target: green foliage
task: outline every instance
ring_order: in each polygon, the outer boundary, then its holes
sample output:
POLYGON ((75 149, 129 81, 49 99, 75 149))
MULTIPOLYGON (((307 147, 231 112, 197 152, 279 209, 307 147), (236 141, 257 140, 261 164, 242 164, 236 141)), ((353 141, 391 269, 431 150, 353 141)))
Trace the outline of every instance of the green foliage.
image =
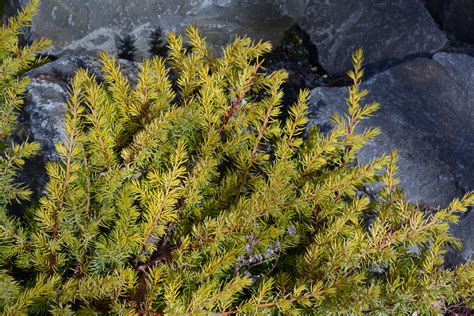
POLYGON ((12 183, 17 171, 24 163, 25 159, 32 156, 40 147, 35 143, 26 143, 14 144, 9 136, 14 128, 17 116, 17 111, 23 103, 21 96, 25 91, 28 84, 28 77, 18 77, 34 65, 43 61, 36 56, 50 44, 49 40, 40 40, 29 46, 23 47, 18 43, 22 30, 30 26, 31 18, 38 5, 38 1, 33 1, 16 17, 10 18, 7 25, 0 28, 0 140, 0 221, 9 220, 5 219, 6 206, 13 200, 18 200, 27 197, 29 193, 23 186, 12 183))
POLYGON ((126 80, 114 59, 101 53, 105 81, 100 83, 85 70, 78 71, 72 83, 66 118, 67 139, 56 147, 61 159, 46 166, 50 180, 33 217, 21 226, 3 214, 2 233, 0 307, 5 314, 44 313, 63 315, 73 312, 127 314, 140 313, 195 314, 313 313, 440 313, 451 304, 473 305, 473 263, 444 270, 443 259, 446 244, 459 244, 448 232, 448 224, 474 202, 474 196, 470 194, 433 214, 425 215, 417 206, 407 203, 395 179, 397 155, 381 156, 364 166, 356 163, 356 152, 379 132, 375 129, 355 131, 359 122, 371 116, 380 105, 362 103, 367 92, 359 87, 363 73, 361 50, 354 54, 354 70, 349 73, 354 83, 349 89, 347 115, 333 117, 336 127, 327 135, 307 125, 309 91, 302 90, 285 123, 280 121, 281 86, 287 77, 284 70, 266 74, 261 70, 261 56, 270 50, 270 44, 239 37, 225 48, 219 58, 213 58, 196 28, 188 27, 187 32, 190 50, 186 50, 181 35, 168 34, 169 56, 144 61, 135 87, 126 80), (377 197, 363 195, 364 187, 375 183, 383 185, 377 197), (14 224, 6 227, 6 218, 14 224))
POLYGON ((34 289, 23 290, 10 274, 10 261, 19 253, 23 252, 28 238, 28 232, 19 223, 16 219, 8 215, 7 207, 11 202, 27 198, 30 193, 28 189, 13 181, 19 168, 24 164, 25 160, 33 155, 39 148, 38 143, 14 143, 10 136, 17 120, 17 111, 22 105, 22 95, 25 91, 28 84, 28 77, 18 77, 37 63, 43 61, 36 56, 51 43, 47 40, 40 40, 28 46, 22 47, 19 40, 23 30, 30 25, 31 19, 38 6, 38 1, 33 1, 16 17, 10 18, 7 25, 0 27, 0 149, 0 273, 0 310, 5 313, 10 308, 14 308, 14 301, 19 299, 26 303, 37 290, 41 290, 41 285, 34 289))
POLYGON ((136 38, 133 34, 127 33, 125 35, 119 36, 116 37, 116 41, 117 55, 119 58, 128 60, 133 61, 135 57, 136 50, 137 50, 135 45, 136 39, 136 38))
POLYGON ((166 40, 166 35, 162 29, 162 28, 158 26, 153 29, 150 33, 148 39, 148 43, 149 47, 148 51, 151 57, 152 56, 159 56, 166 57, 168 52, 166 40))

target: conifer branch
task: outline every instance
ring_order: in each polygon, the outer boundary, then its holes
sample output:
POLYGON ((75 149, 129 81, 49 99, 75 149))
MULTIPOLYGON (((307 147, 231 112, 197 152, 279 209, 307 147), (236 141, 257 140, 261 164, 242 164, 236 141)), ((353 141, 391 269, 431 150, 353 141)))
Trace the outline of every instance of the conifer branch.
POLYGON ((222 133, 229 122, 230 119, 238 109, 241 105, 241 104, 244 99, 244 97, 247 93, 250 90, 253 78, 257 75, 258 72, 261 67, 261 62, 256 61, 258 62, 255 64, 253 72, 244 83, 242 87, 240 87, 240 90, 235 97, 234 101, 233 101, 229 110, 225 112, 223 122, 220 128, 219 129, 219 133, 222 133))

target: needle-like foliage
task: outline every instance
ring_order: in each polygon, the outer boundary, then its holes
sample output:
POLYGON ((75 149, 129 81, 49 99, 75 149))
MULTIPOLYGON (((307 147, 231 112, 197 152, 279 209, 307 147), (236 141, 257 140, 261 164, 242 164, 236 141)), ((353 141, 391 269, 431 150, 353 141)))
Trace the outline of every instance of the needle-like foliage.
POLYGON ((127 33, 121 36, 119 34, 116 38, 116 44, 117 54, 118 58, 124 59, 132 61, 134 60, 136 51, 137 49, 135 45, 136 39, 136 38, 133 34, 127 33))
MULTIPOLYGON (((30 26, 31 19, 38 6, 39 2, 34 0, 16 17, 11 17, 6 25, 0 27, 0 161, 0 293, 0 312, 18 311, 15 306, 18 299, 28 301, 34 294, 35 289, 30 289, 23 291, 15 279, 10 274, 11 269, 10 262, 17 255, 25 250, 26 244, 29 234, 28 230, 20 224, 18 220, 9 214, 7 208, 13 202, 17 202, 28 197, 30 192, 25 186, 15 182, 15 175, 28 158, 34 155, 39 149, 39 143, 30 142, 14 143, 11 134, 15 127, 19 109, 23 103, 22 96, 26 90, 29 81, 27 77, 20 77, 24 72, 43 60, 37 56, 51 43, 47 40, 39 40, 28 46, 21 45, 20 40, 23 30, 30 26)), ((41 291, 41 285, 36 289, 41 291)))
MULTIPOLYGON (((356 160, 357 151, 378 133, 377 129, 359 130, 358 123, 371 116, 380 105, 363 103, 367 92, 360 87, 363 57, 360 49, 353 54, 354 68, 349 74, 354 83, 348 90, 346 115, 333 117, 335 128, 327 135, 307 125, 309 90, 302 91, 284 123, 280 119, 282 94, 281 87, 287 76, 283 70, 265 74, 260 56, 270 50, 270 43, 239 38, 223 49, 220 57, 214 58, 195 27, 188 27, 186 44, 181 36, 169 33, 168 58, 157 56, 142 63, 136 87, 126 80, 114 58, 101 53, 104 81, 99 83, 88 71, 79 70, 72 82, 65 127, 68 139, 56 146, 61 160, 48 164, 49 182, 32 219, 21 225, 2 212, 2 233, 0 310, 5 314, 39 313, 66 315, 72 312, 126 314, 210 314, 337 313, 408 314, 441 313, 454 304, 473 305, 473 263, 450 269, 443 268, 443 255, 448 244, 459 244, 448 232, 449 225, 474 202, 472 193, 452 202, 450 206, 428 215, 406 200, 397 185, 395 151, 361 166, 356 160), (377 196, 363 194, 365 187, 375 183, 382 187, 377 196)), ((17 90, 7 96, 18 99, 17 90)))
POLYGON ((166 35, 161 27, 158 26, 153 29, 150 33, 148 37, 148 43, 149 47, 148 51, 151 57, 152 56, 159 56, 166 57, 168 52, 166 40, 166 35))

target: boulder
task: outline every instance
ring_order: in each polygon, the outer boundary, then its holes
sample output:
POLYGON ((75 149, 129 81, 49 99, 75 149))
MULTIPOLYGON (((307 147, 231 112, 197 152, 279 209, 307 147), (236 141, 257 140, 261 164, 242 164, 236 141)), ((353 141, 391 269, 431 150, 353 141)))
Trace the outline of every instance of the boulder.
MULTIPOLYGON (((376 101, 381 103, 381 109, 370 119, 362 123, 359 127, 378 126, 382 132, 380 136, 366 146, 358 155, 359 162, 366 163, 373 157, 389 152, 393 147, 398 151, 400 158, 398 175, 409 199, 414 202, 424 203, 436 207, 444 207, 454 198, 474 189, 474 58, 460 54, 438 53, 432 59, 418 58, 411 60, 375 75, 362 84, 362 88, 369 90, 367 101, 376 101)), ((312 91, 311 124, 316 124, 324 130, 331 127, 329 116, 336 112, 343 113, 346 109, 344 100, 347 95, 347 87, 338 88, 317 88, 312 91)), ((474 224, 474 217, 471 212, 461 218, 460 225, 452 226, 453 233, 465 241, 466 247, 460 254, 460 258, 467 260, 474 259, 474 236, 472 228, 474 224)))
MULTIPOLYGON (((33 191, 32 201, 36 201, 41 194, 47 180, 47 176, 44 167, 47 162, 57 159, 55 144, 66 137, 64 129, 64 117, 67 106, 69 84, 76 70, 80 68, 85 68, 95 75, 98 80, 102 80, 101 67, 99 60, 85 56, 68 56, 46 64, 24 74, 31 79, 25 97, 25 103, 19 116, 19 125, 14 137, 17 141, 29 140, 38 142, 41 146, 41 152, 27 163, 19 176, 20 180, 28 185, 33 191)), ((138 70, 138 64, 130 61, 118 60, 125 75, 134 84, 138 70)))
POLYGON ((355 1, 337 0, 330 1, 322 0, 308 1, 302 16, 295 18, 303 29, 307 32, 318 49, 320 62, 323 67, 330 75, 337 77, 345 74, 346 70, 351 67, 351 52, 360 47, 366 52, 367 70, 378 69, 396 64, 408 58, 419 56, 428 56, 444 47, 447 41, 445 35, 441 32, 424 6, 421 0, 388 0, 384 1, 374 0, 355 1))
POLYGON ((182 32, 188 24, 197 24, 213 46, 218 47, 232 40, 235 35, 248 34, 254 38, 278 41, 287 27, 291 25, 291 19, 285 14, 287 7, 291 10, 293 5, 287 6, 286 2, 292 3, 296 0, 265 0, 261 1, 237 0, 187 0, 165 1, 141 0, 86 0, 82 1, 68 0, 61 1, 53 0, 42 0, 39 11, 33 20, 31 31, 34 39, 40 37, 46 37, 52 39, 54 44, 47 52, 51 55, 60 56, 70 54, 89 54, 94 55, 99 49, 114 53, 116 36, 125 33, 132 33, 137 39, 137 59, 147 56, 147 38, 150 32, 154 27, 161 26, 166 32, 171 31, 182 32))

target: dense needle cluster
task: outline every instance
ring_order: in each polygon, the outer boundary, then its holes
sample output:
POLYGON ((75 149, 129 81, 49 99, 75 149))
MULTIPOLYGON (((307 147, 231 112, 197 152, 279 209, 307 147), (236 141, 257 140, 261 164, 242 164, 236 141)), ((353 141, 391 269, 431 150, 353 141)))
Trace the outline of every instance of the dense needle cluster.
POLYGON ((137 51, 136 45, 135 47, 136 38, 133 34, 127 33, 120 36, 119 34, 116 38, 116 40, 117 54, 118 58, 124 59, 132 61, 135 59, 136 49, 137 51))
POLYGON ((153 29, 150 33, 148 39, 148 43, 149 47, 148 51, 151 57, 152 56, 159 56, 166 57, 168 52, 167 46, 166 35, 161 27, 158 26, 153 29))
POLYGON ((282 94, 281 87, 286 78, 284 70, 266 74, 261 68, 261 56, 272 48, 269 43, 240 38, 225 47, 218 58, 212 56, 195 26, 187 29, 187 45, 180 35, 168 34, 168 58, 155 57, 142 63, 136 87, 127 82, 114 58, 101 53, 104 81, 100 82, 85 70, 78 71, 72 83, 65 123, 67 139, 56 147, 61 159, 46 166, 50 180, 38 205, 20 219, 7 215, 6 206, 12 199, 25 197, 27 192, 13 183, 15 170, 39 147, 33 143, 10 145, 8 136, 15 123, 15 112, 27 83, 26 79, 18 79, 18 75, 46 42, 37 42, 19 51, 16 39, 19 27, 28 22, 37 0, 20 15, 2 30, 1 63, 0 176, 0 311, 5 314, 40 313, 66 315, 72 312, 126 314, 187 314, 210 313, 237 314, 311 312, 317 314, 336 312, 385 314, 440 313, 457 304, 473 306, 473 262, 447 270, 443 266, 444 246, 459 244, 448 232, 448 224, 474 202, 473 194, 469 194, 432 214, 427 215, 406 201, 395 177, 397 156, 395 152, 360 166, 355 153, 379 132, 375 128, 358 132, 357 124, 372 115, 380 105, 363 101, 368 92, 360 89, 363 57, 360 50, 353 54, 354 69, 348 73, 354 84, 348 89, 347 114, 333 117, 335 128, 327 134, 307 125, 309 91, 303 90, 284 123, 280 119, 282 94), (382 187, 375 198, 363 194, 365 186, 378 182, 382 187))

